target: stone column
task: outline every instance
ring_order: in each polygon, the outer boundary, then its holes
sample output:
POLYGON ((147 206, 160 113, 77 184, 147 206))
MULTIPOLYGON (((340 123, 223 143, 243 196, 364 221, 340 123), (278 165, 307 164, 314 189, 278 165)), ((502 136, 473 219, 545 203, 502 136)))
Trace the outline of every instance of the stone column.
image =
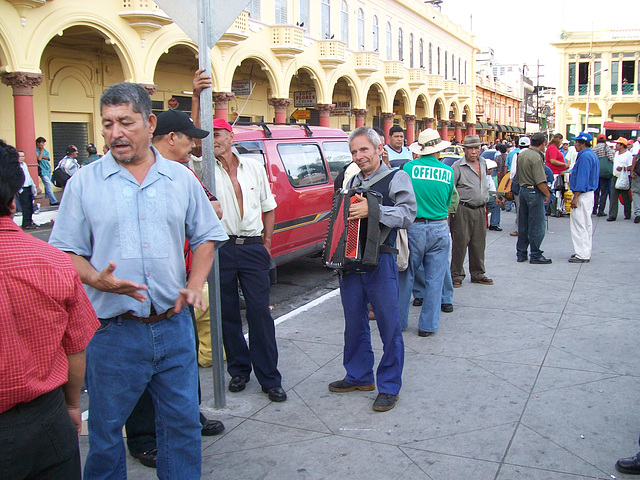
POLYGON ((274 107, 275 111, 275 123, 287 123, 287 119, 286 110, 288 106, 292 103, 292 100, 288 98, 272 98, 268 100, 268 104, 274 107))
POLYGON ((235 95, 231 92, 213 92, 212 97, 215 104, 215 109, 214 118, 221 118, 228 121, 228 102, 234 99, 235 95))
POLYGON ((157 89, 157 85, 155 84, 151 84, 141 83, 140 85, 146 90, 150 97, 156 93, 157 89))
POLYGON ((454 122, 454 137, 457 142, 461 142, 463 138, 462 131, 463 122, 454 122))
POLYGON ((389 131, 392 125, 394 116, 395 116, 393 112, 382 112, 381 115, 383 122, 383 128, 385 135, 386 142, 388 145, 389 141, 389 131))
POLYGON ((26 72, 12 72, 10 73, 3 73, 0 78, 3 84, 12 87, 14 102, 15 134, 15 144, 16 148, 24 151, 30 174, 33 180, 39 184, 35 140, 36 136, 35 131, 34 113, 33 104, 33 88, 41 85, 43 78, 42 74, 26 72))
POLYGON ((466 135, 476 135, 476 124, 474 123, 467 123, 467 128, 466 135))
POLYGON ((449 137, 449 133, 448 130, 449 122, 447 121, 443 121, 443 120, 439 122, 439 126, 438 130, 440 134, 440 136, 443 140, 448 141, 449 137))
POLYGON ((320 126, 325 127, 330 127, 330 111, 334 109, 334 104, 316 104, 315 109, 319 111, 319 122, 320 126))
POLYGON ((425 130, 427 128, 431 129, 433 128, 433 124, 435 119, 433 118, 428 117, 424 117, 423 120, 425 126, 425 130))
POLYGON ((355 128, 358 128, 364 126, 365 121, 365 117, 369 110, 365 109, 352 109, 352 113, 355 117, 355 128))
POLYGON ((415 125, 416 115, 403 115, 403 119, 405 123, 406 136, 407 146, 414 142, 415 136, 415 125))

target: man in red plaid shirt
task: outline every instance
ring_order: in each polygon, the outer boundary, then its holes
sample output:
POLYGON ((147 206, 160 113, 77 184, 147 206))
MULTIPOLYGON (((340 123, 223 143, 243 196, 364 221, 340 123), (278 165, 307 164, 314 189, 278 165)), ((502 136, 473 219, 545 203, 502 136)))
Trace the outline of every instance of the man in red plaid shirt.
POLYGON ((78 437, 81 427, 80 396, 85 370, 85 349, 99 324, 73 263, 67 254, 23 232, 13 221, 16 195, 24 183, 24 174, 18 161, 18 152, 0 139, 0 478, 65 479, 81 479, 78 437))

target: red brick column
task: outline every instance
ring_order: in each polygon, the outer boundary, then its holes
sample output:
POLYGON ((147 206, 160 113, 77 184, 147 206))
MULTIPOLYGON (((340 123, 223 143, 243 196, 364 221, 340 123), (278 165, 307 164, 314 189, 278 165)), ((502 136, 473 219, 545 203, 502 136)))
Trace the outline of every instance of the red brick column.
POLYGON ((440 135, 440 136, 443 140, 448 141, 449 135, 448 129, 449 123, 448 121, 441 121, 439 122, 438 131, 440 135))
POLYGON ((433 118, 428 117, 424 117, 423 120, 425 127, 425 129, 433 129, 433 124, 435 119, 433 118))
POLYGON ((274 107, 275 111, 275 123, 287 123, 287 116, 286 112, 287 108, 292 102, 292 100, 288 98, 272 98, 268 100, 268 104, 274 107))
POLYGON ((334 109, 334 104, 316 104, 315 107, 319 112, 319 122, 320 126, 325 127, 330 127, 330 111, 334 109))
POLYGON ((463 138, 462 131, 463 122, 455 122, 454 125, 454 135, 455 139, 457 142, 461 142, 463 138))
POLYGON ((228 121, 228 102, 234 99, 235 95, 230 92, 213 92, 212 97, 215 104, 215 109, 214 118, 221 118, 228 121))
POLYGON ((389 144, 389 131, 392 125, 394 116, 395 116, 393 112, 382 112, 381 115, 383 122, 383 128, 385 135, 386 142, 385 143, 389 144))
POLYGON ((355 128, 358 128, 364 126, 365 121, 365 117, 369 110, 365 109, 352 109, 352 113, 355 117, 355 128))
POLYGON ((16 148, 24 151, 30 174, 34 182, 39 182, 35 141, 35 128, 33 102, 33 88, 41 85, 43 78, 43 74, 24 72, 13 72, 9 73, 3 73, 0 78, 3 84, 12 87, 13 91, 14 105, 15 131, 15 144, 16 148))
POLYGON ((405 123, 407 146, 414 142, 415 138, 415 125, 416 115, 403 115, 403 119, 405 123))

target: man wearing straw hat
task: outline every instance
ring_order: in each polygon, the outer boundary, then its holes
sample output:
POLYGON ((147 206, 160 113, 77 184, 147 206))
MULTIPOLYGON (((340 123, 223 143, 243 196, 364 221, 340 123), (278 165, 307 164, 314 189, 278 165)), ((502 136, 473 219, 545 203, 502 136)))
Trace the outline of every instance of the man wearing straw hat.
POLYGON ((426 286, 421 312, 418 323, 418 335, 425 338, 438 330, 442 288, 448 264, 448 254, 450 245, 449 228, 447 221, 448 208, 451 203, 453 188, 453 169, 438 160, 439 153, 451 144, 442 140, 436 130, 426 129, 420 133, 418 141, 408 146, 412 153, 419 156, 414 160, 405 164, 403 168, 411 179, 417 203, 417 217, 407 231, 409 243, 410 257, 408 268, 399 274, 399 309, 402 329, 407 329, 410 297, 412 292, 415 273, 423 266, 426 286))

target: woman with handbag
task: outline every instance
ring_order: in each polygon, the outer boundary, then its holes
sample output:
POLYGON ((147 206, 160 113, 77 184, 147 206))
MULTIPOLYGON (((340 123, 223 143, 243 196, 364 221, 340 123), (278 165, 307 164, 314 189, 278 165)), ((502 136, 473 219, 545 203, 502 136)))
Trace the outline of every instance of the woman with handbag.
POLYGON ((618 213, 618 196, 622 197, 624 208, 624 215, 625 219, 631 219, 631 199, 629 191, 630 187, 630 182, 629 177, 633 159, 631 154, 628 150, 628 140, 620 136, 616 141, 616 154, 614 158, 613 173, 614 178, 611 189, 609 216, 606 221, 616 221, 618 213))

